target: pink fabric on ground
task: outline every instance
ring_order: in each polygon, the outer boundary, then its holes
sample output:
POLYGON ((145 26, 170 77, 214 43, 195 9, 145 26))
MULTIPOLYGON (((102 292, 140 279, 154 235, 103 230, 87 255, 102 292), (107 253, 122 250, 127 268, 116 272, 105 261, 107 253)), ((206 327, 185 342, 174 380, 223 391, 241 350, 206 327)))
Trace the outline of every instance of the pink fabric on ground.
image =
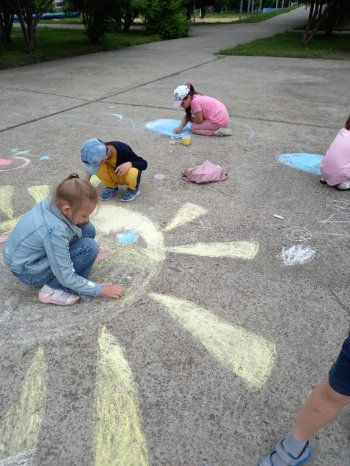
POLYGON ((323 177, 329 186, 334 186, 345 181, 350 180, 350 131, 344 128, 339 131, 329 148, 320 165, 320 169, 323 177))
POLYGON ((182 174, 182 178, 186 181, 190 181, 198 184, 203 183, 208 183, 218 181, 223 181, 227 179, 228 175, 221 166, 215 164, 208 160, 199 165, 191 167, 185 170, 182 174))

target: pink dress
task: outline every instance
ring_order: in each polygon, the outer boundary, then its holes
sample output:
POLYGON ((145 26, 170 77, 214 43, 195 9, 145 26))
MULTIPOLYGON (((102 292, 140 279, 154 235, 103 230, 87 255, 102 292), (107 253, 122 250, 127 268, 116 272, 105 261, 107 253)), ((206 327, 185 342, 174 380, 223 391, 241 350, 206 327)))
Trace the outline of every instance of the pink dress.
POLYGON ((342 182, 350 180, 350 131, 344 128, 339 131, 329 148, 320 165, 320 169, 323 177, 329 186, 334 186, 339 184, 342 182))
POLYGON ((227 127, 229 120, 229 114, 224 104, 212 97, 196 94, 192 96, 191 109, 191 113, 194 114, 202 111, 204 120, 202 124, 191 123, 191 130, 193 133, 210 136, 214 135, 216 130, 222 127, 227 127))

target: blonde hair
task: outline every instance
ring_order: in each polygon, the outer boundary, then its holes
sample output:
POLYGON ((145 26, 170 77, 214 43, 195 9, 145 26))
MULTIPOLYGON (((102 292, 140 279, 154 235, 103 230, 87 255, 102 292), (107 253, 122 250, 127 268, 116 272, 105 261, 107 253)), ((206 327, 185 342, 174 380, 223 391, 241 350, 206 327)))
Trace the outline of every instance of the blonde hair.
POLYGON ((73 173, 58 185, 55 191, 54 199, 56 204, 58 208, 61 208, 65 203, 69 204, 73 211, 77 211, 82 206, 85 201, 90 201, 91 203, 96 205, 98 201, 98 195, 96 190, 92 184, 87 181, 80 179, 78 174, 73 173))

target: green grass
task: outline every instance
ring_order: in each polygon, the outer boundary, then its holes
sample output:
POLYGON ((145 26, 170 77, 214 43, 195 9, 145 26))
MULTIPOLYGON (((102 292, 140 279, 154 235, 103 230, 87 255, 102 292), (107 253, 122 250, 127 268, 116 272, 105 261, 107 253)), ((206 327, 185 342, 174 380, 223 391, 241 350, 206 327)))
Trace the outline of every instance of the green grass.
POLYGON ((12 32, 12 42, 7 45, 0 45, 0 69, 11 67, 20 66, 45 61, 85 54, 113 50, 129 46, 156 41, 160 40, 158 36, 154 36, 147 35, 141 31, 131 31, 128 33, 107 33, 102 41, 97 45, 90 45, 88 41, 84 30, 58 29, 42 27, 37 29, 36 47, 33 53, 29 55, 24 52, 24 43, 22 33, 20 29, 14 28, 12 32))
POLYGON ((327 38, 321 34, 314 37, 310 45, 306 46, 302 44, 302 32, 291 32, 281 33, 269 38, 261 39, 245 44, 240 44, 235 47, 217 52, 218 55, 270 56, 294 57, 309 58, 342 58, 346 56, 350 53, 350 34, 334 34, 332 38, 327 38))

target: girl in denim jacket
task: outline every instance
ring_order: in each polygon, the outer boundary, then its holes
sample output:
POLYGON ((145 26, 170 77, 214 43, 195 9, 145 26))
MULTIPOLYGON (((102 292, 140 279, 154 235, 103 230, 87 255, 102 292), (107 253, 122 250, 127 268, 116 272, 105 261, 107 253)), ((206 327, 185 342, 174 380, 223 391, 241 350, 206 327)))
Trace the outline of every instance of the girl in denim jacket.
POLYGON ((3 254, 5 263, 16 277, 23 283, 33 287, 41 287, 38 298, 40 302, 49 304, 66 305, 73 305, 80 299, 89 300, 93 297, 99 296, 113 298, 119 298, 124 294, 124 290, 119 284, 100 284, 92 282, 88 278, 98 252, 98 246, 95 240, 95 228, 89 221, 89 217, 97 205, 98 196, 94 187, 88 182, 81 179, 76 174, 72 174, 57 187, 54 197, 48 197, 34 207, 22 217, 6 241, 3 254))

